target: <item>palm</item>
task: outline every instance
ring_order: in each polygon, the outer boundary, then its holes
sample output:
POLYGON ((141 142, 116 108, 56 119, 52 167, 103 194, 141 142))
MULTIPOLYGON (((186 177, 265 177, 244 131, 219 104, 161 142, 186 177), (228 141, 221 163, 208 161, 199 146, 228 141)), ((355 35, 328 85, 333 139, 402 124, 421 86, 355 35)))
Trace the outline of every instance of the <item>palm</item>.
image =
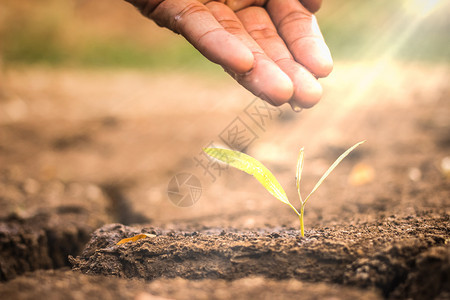
MULTIPOLYGON (((219 64, 249 91, 275 105, 279 105, 288 101, 295 106, 310 107, 320 99, 322 89, 316 78, 327 76, 332 68, 331 56, 318 27, 315 16, 296 0, 271 0, 267 1, 249 0, 229 0, 224 4, 217 1, 212 1, 202 4, 195 0, 167 0, 163 1, 141 0, 126 0, 133 3, 146 15, 160 25, 180 33, 208 59, 219 64), (260 4, 265 4, 263 8, 253 2, 260 4)), ((304 5, 313 11, 320 6, 320 0, 303 0, 304 5)))

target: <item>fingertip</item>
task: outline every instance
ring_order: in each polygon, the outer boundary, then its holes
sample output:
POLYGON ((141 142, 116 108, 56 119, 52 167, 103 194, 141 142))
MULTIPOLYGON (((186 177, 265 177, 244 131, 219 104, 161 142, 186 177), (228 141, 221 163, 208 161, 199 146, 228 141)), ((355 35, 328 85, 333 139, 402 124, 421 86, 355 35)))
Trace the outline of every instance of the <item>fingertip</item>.
POLYGON ((293 97, 289 101, 291 105, 296 104, 303 108, 309 108, 315 105, 320 100, 323 91, 322 87, 317 79, 306 68, 299 64, 291 60, 283 60, 278 62, 280 67, 291 79, 294 85, 293 97))
POLYGON ((270 61, 266 60, 259 60, 257 67, 260 75, 258 79, 256 79, 260 82, 257 83, 260 87, 261 92, 259 96, 263 99, 268 101, 272 104, 276 106, 282 105, 288 101, 293 96, 294 90, 294 86, 291 80, 288 75, 283 72, 277 65, 270 61))
POLYGON ((333 68, 333 62, 330 51, 324 41, 316 38, 313 38, 308 41, 304 40, 302 44, 297 47, 294 52, 294 55, 297 61, 307 68, 314 76, 318 78, 322 78, 328 76, 331 72, 333 68))
POLYGON ((231 70, 239 74, 246 73, 250 71, 254 67, 255 59, 250 49, 244 45, 241 41, 236 38, 230 40, 228 48, 233 50, 228 51, 224 60, 225 67, 227 67, 231 70))
POLYGON ((323 89, 318 80, 311 80, 308 82, 304 82, 303 85, 296 87, 294 94, 291 100, 297 103, 303 108, 311 108, 319 102, 321 98, 323 93, 323 89))
POLYGON ((333 68, 333 61, 330 53, 327 47, 326 51, 329 53, 324 53, 320 56, 322 57, 317 57, 313 58, 314 62, 313 62, 311 67, 312 69, 312 73, 318 78, 322 78, 326 77, 332 72, 333 68))

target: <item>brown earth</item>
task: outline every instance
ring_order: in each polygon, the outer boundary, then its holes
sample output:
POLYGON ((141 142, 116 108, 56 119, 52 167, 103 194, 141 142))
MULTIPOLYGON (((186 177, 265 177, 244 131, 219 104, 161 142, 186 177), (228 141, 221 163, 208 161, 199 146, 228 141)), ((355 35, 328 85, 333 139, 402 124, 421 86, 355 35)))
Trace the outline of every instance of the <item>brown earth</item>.
POLYGON ((5 70, 0 81, 0 264, 0 293, 12 299, 58 298, 79 299, 93 298, 156 299, 160 297, 174 299, 222 299, 241 298, 286 299, 301 295, 307 299, 377 299, 381 298, 446 299, 450 298, 449 201, 450 111, 447 67, 391 64, 378 74, 372 64, 337 64, 332 77, 323 81, 327 95, 317 107, 295 115, 286 108, 271 110, 223 75, 208 76, 181 72, 153 73, 28 69, 5 70), (305 145, 305 166, 302 185, 303 193, 308 192, 333 160, 348 147, 359 140, 368 140, 343 162, 309 201, 305 215, 306 238, 298 236, 298 220, 289 208, 270 196, 252 177, 238 171, 210 169, 215 180, 199 166, 201 148, 212 142, 220 145, 237 116, 250 127, 254 140, 245 151, 263 162, 279 179, 292 202, 297 206, 294 176, 298 148, 305 145), (191 173, 199 178, 202 187, 200 200, 190 207, 177 207, 168 199, 167 186, 172 177, 179 172, 191 173), (117 246, 116 241, 142 232, 151 233, 154 237, 117 246), (257 106, 260 114, 247 114, 257 106))
POLYGON ((112 275, 125 278, 142 278, 150 281, 158 278, 215 279, 233 280, 250 276, 263 276, 274 279, 294 278, 306 282, 320 282, 352 285, 364 288, 377 288, 386 296, 413 298, 432 298, 442 293, 450 292, 448 283, 450 272, 450 249, 447 238, 450 224, 450 215, 432 217, 428 214, 420 217, 412 216, 402 219, 392 217, 381 220, 375 223, 359 223, 321 228, 309 232, 307 238, 301 238, 297 230, 293 229, 279 228, 248 232, 234 229, 202 229, 198 231, 172 230, 168 232, 158 231, 153 228, 128 227, 118 224, 113 224, 103 227, 95 232, 90 242, 80 256, 72 261, 75 269, 87 274, 112 275), (155 235, 134 243, 115 245, 120 239, 143 233, 155 235))

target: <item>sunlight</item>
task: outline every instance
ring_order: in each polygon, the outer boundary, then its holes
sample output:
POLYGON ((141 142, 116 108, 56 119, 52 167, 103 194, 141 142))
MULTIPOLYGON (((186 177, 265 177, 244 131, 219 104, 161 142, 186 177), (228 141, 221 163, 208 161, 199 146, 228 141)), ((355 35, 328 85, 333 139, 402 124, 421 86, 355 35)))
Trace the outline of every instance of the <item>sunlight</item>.
POLYGON ((376 87, 380 80, 386 80, 390 77, 395 81, 396 79, 390 74, 391 66, 395 64, 399 50, 406 45, 425 21, 431 21, 430 15, 437 10, 440 0, 404 0, 404 11, 398 11, 389 21, 389 30, 384 32, 382 36, 366 50, 366 59, 364 63, 360 68, 359 73, 351 87, 351 91, 344 101, 340 101, 340 105, 339 110, 334 112, 333 117, 323 124, 324 128, 330 128, 334 127, 332 124, 340 123, 343 119, 347 118, 363 108, 370 109, 371 105, 376 105, 376 102, 372 101, 377 93, 383 93, 376 87), (377 60, 371 60, 374 56, 377 60))
POLYGON ((403 5, 406 11, 410 14, 416 16, 426 16, 432 12, 436 8, 440 1, 441 0, 403 0, 403 5))

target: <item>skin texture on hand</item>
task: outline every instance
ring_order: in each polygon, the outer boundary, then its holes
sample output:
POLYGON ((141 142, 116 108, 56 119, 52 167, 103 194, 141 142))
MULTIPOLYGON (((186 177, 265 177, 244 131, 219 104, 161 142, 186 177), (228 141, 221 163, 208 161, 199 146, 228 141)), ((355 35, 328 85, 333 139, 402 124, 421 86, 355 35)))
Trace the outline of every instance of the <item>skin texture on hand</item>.
POLYGON ((209 60, 220 65, 239 83, 254 94, 274 105, 279 105, 289 102, 293 108, 307 108, 317 103, 322 95, 322 88, 317 79, 328 75, 332 69, 332 59, 313 13, 321 7, 321 0, 224 0, 217 1, 199 0, 125 0, 138 8, 142 14, 153 20, 159 25, 182 35, 209 60))

